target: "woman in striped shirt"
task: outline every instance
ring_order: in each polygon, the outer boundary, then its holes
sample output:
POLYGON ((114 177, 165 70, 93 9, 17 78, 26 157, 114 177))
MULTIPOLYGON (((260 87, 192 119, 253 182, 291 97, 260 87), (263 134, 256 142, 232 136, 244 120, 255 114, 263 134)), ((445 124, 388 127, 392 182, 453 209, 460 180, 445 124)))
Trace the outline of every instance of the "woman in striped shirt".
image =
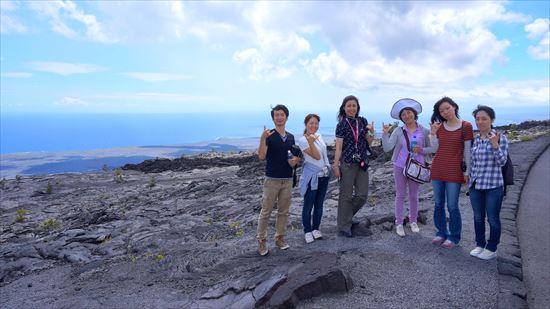
POLYGON ((430 123, 440 126, 436 133, 439 141, 439 147, 433 159, 431 173, 435 204, 434 213, 434 223, 437 231, 432 243, 450 249, 459 243, 461 235, 461 217, 458 202, 461 185, 468 182, 468 174, 470 162, 470 147, 473 136, 472 126, 469 122, 459 119, 459 106, 449 97, 444 97, 435 103, 430 123), (447 229, 445 209, 445 203, 449 214, 449 224, 447 229), (461 168, 463 160, 465 164, 465 169, 461 168))
POLYGON ((487 106, 479 106, 473 113, 479 133, 475 137, 471 150, 471 167, 468 184, 471 204, 473 209, 476 246, 470 253, 470 255, 485 260, 496 258, 496 252, 500 237, 501 232, 500 213, 504 192, 503 188, 504 182, 501 169, 506 164, 508 152, 508 141, 505 135, 497 133, 492 127, 495 117, 495 113, 493 109, 487 106), (486 214, 490 229, 489 241, 485 241, 485 218, 486 214))

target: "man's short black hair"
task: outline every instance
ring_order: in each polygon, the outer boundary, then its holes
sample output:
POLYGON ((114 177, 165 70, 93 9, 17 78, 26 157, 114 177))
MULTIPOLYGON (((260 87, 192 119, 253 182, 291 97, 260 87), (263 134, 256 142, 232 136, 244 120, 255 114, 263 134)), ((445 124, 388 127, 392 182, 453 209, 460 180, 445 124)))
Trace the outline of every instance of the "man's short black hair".
POLYGON ((282 110, 285 114, 288 119, 289 115, 289 111, 288 109, 285 105, 279 104, 274 107, 273 107, 271 111, 271 116, 273 120, 274 116, 274 112, 277 110, 282 110))

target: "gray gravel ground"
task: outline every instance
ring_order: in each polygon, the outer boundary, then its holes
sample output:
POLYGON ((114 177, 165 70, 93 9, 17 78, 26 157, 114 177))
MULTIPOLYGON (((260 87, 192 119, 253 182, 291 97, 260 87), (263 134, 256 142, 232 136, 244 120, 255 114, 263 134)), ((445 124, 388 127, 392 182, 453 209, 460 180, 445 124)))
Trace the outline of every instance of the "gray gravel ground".
MULTIPOLYGON (((475 245, 471 209, 465 195, 461 194, 460 205, 463 222, 462 240, 459 246, 450 250, 432 245, 431 240, 435 232, 432 222, 432 211, 428 213, 428 225, 422 226, 420 235, 413 235, 407 227, 407 236, 402 238, 393 232, 377 233, 373 236, 348 239, 338 238, 338 250, 345 252, 342 256, 341 263, 351 274, 355 286, 350 293, 320 297, 301 303, 299 308, 404 308, 408 307, 425 308, 496 308, 497 278, 496 261, 483 261, 469 256, 469 252, 475 245)), ((312 248, 323 247, 322 241, 313 243, 312 248)))

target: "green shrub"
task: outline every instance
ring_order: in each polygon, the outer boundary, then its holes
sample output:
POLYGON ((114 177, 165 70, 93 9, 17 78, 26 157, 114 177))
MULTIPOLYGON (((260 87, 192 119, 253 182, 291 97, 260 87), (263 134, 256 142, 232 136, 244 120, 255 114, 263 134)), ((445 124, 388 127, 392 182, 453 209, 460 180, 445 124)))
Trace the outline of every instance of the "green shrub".
POLYGON ((156 186, 156 180, 154 176, 151 176, 149 182, 148 187, 151 189, 156 186))
POLYGON ((46 194, 51 194, 53 190, 52 185, 50 181, 48 181, 47 184, 46 190, 46 194))
POLYGON ((245 232, 243 227, 241 227, 241 223, 238 221, 234 221, 236 222, 230 223, 229 227, 233 230, 235 230, 235 235, 239 237, 241 237, 243 236, 245 232))
POLYGON ((122 183, 124 181, 121 169, 115 169, 114 172, 114 181, 117 183, 122 183))
POLYGON ((156 261, 159 262, 160 262, 165 259, 165 256, 161 254, 157 254, 155 258, 156 261))
POLYGON ((518 136, 517 132, 515 131, 509 131, 507 135, 507 137, 509 140, 513 140, 517 138, 518 136))
POLYGON ((27 214, 27 210, 20 208, 21 209, 17 209, 16 213, 16 217, 15 221, 18 222, 23 222, 25 219, 25 215, 27 214))
POLYGON ((529 141, 533 140, 534 138, 535 137, 528 135, 524 135, 526 136, 521 136, 520 139, 522 142, 529 141))
POLYGON ((49 218, 45 220, 39 225, 45 230, 50 230, 59 228, 60 225, 58 221, 54 218, 49 218))

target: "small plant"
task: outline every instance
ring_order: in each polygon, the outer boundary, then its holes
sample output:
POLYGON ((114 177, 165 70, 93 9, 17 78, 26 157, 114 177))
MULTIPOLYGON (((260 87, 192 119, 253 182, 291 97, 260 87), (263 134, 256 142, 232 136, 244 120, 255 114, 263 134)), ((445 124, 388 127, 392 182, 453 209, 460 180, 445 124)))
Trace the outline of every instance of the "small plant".
POLYGON ((511 130, 517 130, 518 128, 517 124, 511 124, 509 128, 511 130))
POLYGON ((129 258, 131 262, 135 263, 137 261, 137 257, 134 255, 130 255, 129 258))
POLYGON ((213 220, 212 218, 208 218, 204 220, 205 223, 209 225, 212 225, 213 224, 213 220))
POLYGON ((124 181, 122 173, 123 172, 119 169, 115 169, 114 172, 114 181, 117 183, 122 183, 124 181))
POLYGON ((25 215, 27 214, 27 210, 20 208, 21 209, 17 209, 16 213, 16 217, 15 221, 18 222, 23 222, 25 219, 25 215))
POLYGON ((160 262, 165 259, 165 256, 161 254, 157 254, 155 257, 155 260, 158 262, 160 262))
POLYGON ((149 182, 148 187, 151 189, 156 186, 156 180, 154 176, 151 176, 149 182))
POLYGON ((108 168, 107 164, 103 164, 102 167, 102 171, 105 172, 109 172, 109 166, 108 168))
POLYGON ((517 132, 513 131, 509 131, 511 132, 508 132, 507 137, 509 140, 513 140, 517 138, 518 136, 517 132))
POLYGON ((234 221, 236 222, 230 223, 229 227, 234 230, 235 230, 235 235, 239 237, 242 237, 244 234, 244 228, 241 227, 241 223, 238 221, 234 221))
POLYGON ((112 240, 112 236, 110 235, 106 236, 103 240, 102 243, 105 243, 112 240))
POLYGON ((51 181, 48 181, 47 184, 46 190, 46 194, 52 194, 53 189, 52 186, 51 181))
POLYGON ((22 176, 20 175, 16 175, 15 178, 17 182, 20 182, 22 180, 22 176))
POLYGON ((60 225, 58 221, 54 218, 49 218, 45 220, 39 225, 45 230, 51 230, 59 228, 60 225))
POLYGON ((372 196, 368 196, 367 200, 368 204, 369 204, 373 207, 375 206, 378 200, 376 196, 370 195, 372 196))
POLYGON ((533 136, 525 135, 526 136, 521 136, 520 139, 522 142, 529 141, 533 140, 534 137, 533 136))

